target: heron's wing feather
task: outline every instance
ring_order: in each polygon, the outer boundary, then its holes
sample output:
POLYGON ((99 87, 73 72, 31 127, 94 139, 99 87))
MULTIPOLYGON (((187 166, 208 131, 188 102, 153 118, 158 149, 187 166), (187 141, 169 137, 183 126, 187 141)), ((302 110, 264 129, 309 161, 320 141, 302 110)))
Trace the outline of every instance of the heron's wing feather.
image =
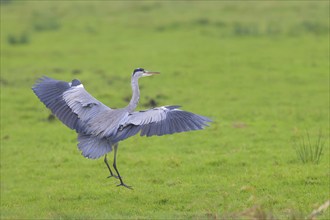
POLYGON ((73 83, 70 83, 49 78, 50 77, 42 77, 32 88, 34 92, 38 97, 52 112, 55 115, 66 125, 72 129, 75 129, 78 133, 86 130, 86 125, 90 119, 98 113, 105 111, 112 110, 100 102, 90 95, 83 87, 80 83, 73 85, 73 83))
POLYGON ((70 89, 70 84, 66 82, 61 81, 52 79, 47 77, 41 77, 37 82, 32 88, 34 92, 40 100, 42 102, 51 110, 53 114, 57 116, 63 123, 72 129, 77 129, 79 122, 78 115, 73 112, 70 108, 65 101, 62 96, 64 92, 70 89))
POLYGON ((108 107, 96 99, 86 91, 82 85, 81 83, 79 86, 72 87, 64 92, 62 96, 66 103, 71 109, 82 121, 87 122, 93 118, 97 115, 102 113, 103 112, 111 111, 111 108, 108 107))
POLYGON ((144 111, 134 112, 128 116, 126 122, 118 133, 117 136, 118 140, 122 140, 127 138, 141 131, 141 136, 151 136, 156 135, 160 136, 162 135, 188 131, 193 130, 201 130, 211 122, 209 118, 185 111, 179 109, 179 106, 164 106, 144 111))

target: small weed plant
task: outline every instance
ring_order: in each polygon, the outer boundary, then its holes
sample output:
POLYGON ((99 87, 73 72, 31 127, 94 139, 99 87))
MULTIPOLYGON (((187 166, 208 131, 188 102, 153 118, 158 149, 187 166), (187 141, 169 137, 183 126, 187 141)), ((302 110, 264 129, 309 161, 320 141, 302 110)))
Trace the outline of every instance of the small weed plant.
POLYGON ((318 135, 316 138, 312 139, 310 136, 310 132, 306 129, 306 135, 304 136, 302 135, 297 137, 294 141, 295 150, 298 158, 303 164, 310 163, 318 164, 320 161, 322 154, 325 142, 324 137, 321 130, 320 130, 318 135))

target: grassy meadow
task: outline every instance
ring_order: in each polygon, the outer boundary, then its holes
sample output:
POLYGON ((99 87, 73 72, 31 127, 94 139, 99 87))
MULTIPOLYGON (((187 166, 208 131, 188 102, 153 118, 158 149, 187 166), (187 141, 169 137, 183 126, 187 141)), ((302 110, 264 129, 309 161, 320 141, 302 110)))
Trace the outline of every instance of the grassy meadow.
POLYGON ((207 1, 18 1, 1 0, 1 9, 1 219, 179 219, 329 219, 330 211, 325 208, 314 215, 310 214, 329 200, 330 175, 329 120, 329 1, 251 1, 247 2, 207 1), (134 190, 116 186, 119 182, 115 179, 107 179, 108 171, 102 159, 89 160, 82 157, 77 147, 76 133, 51 117, 50 113, 32 92, 31 87, 39 77, 44 75, 66 81, 76 78, 82 81, 87 91, 108 106, 115 108, 125 107, 131 95, 130 80, 131 72, 138 67, 162 72, 157 76, 140 79, 141 96, 139 109, 149 108, 153 105, 183 105, 182 109, 210 117, 214 122, 206 130, 151 138, 136 136, 119 143, 118 166, 126 184, 133 186, 134 190), (299 146, 322 147, 318 162, 301 160, 299 146))

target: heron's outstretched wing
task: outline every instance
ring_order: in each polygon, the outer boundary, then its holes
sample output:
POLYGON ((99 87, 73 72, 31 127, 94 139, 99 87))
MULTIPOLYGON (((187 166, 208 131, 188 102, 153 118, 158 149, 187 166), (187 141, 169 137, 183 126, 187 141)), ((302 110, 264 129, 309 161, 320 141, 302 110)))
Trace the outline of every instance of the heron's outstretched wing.
POLYGON ((34 92, 38 97, 52 112, 55 115, 66 125, 72 129, 74 129, 78 132, 84 132, 87 126, 85 126, 89 121, 92 118, 97 114, 101 112, 112 110, 100 102, 93 97, 86 91, 81 83, 77 80, 73 80, 70 83, 49 78, 50 77, 42 77, 32 88, 34 92))
POLYGON ((179 109, 179 106, 164 106, 162 107, 154 108, 149 110, 136 112, 131 113, 127 118, 126 123, 122 125, 121 129, 119 129, 115 142, 121 140, 125 139, 136 134, 141 131, 140 136, 151 136, 156 135, 160 136, 162 135, 188 131, 193 130, 201 130, 211 122, 209 118, 185 111, 179 109))

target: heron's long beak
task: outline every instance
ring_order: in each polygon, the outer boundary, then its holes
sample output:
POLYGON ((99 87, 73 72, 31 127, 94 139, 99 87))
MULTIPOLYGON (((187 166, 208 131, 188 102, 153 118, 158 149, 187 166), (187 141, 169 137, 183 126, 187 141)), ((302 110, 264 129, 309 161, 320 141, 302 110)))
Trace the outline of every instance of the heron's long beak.
POLYGON ((153 75, 160 74, 160 72, 149 71, 145 71, 143 74, 143 76, 149 76, 153 75))

